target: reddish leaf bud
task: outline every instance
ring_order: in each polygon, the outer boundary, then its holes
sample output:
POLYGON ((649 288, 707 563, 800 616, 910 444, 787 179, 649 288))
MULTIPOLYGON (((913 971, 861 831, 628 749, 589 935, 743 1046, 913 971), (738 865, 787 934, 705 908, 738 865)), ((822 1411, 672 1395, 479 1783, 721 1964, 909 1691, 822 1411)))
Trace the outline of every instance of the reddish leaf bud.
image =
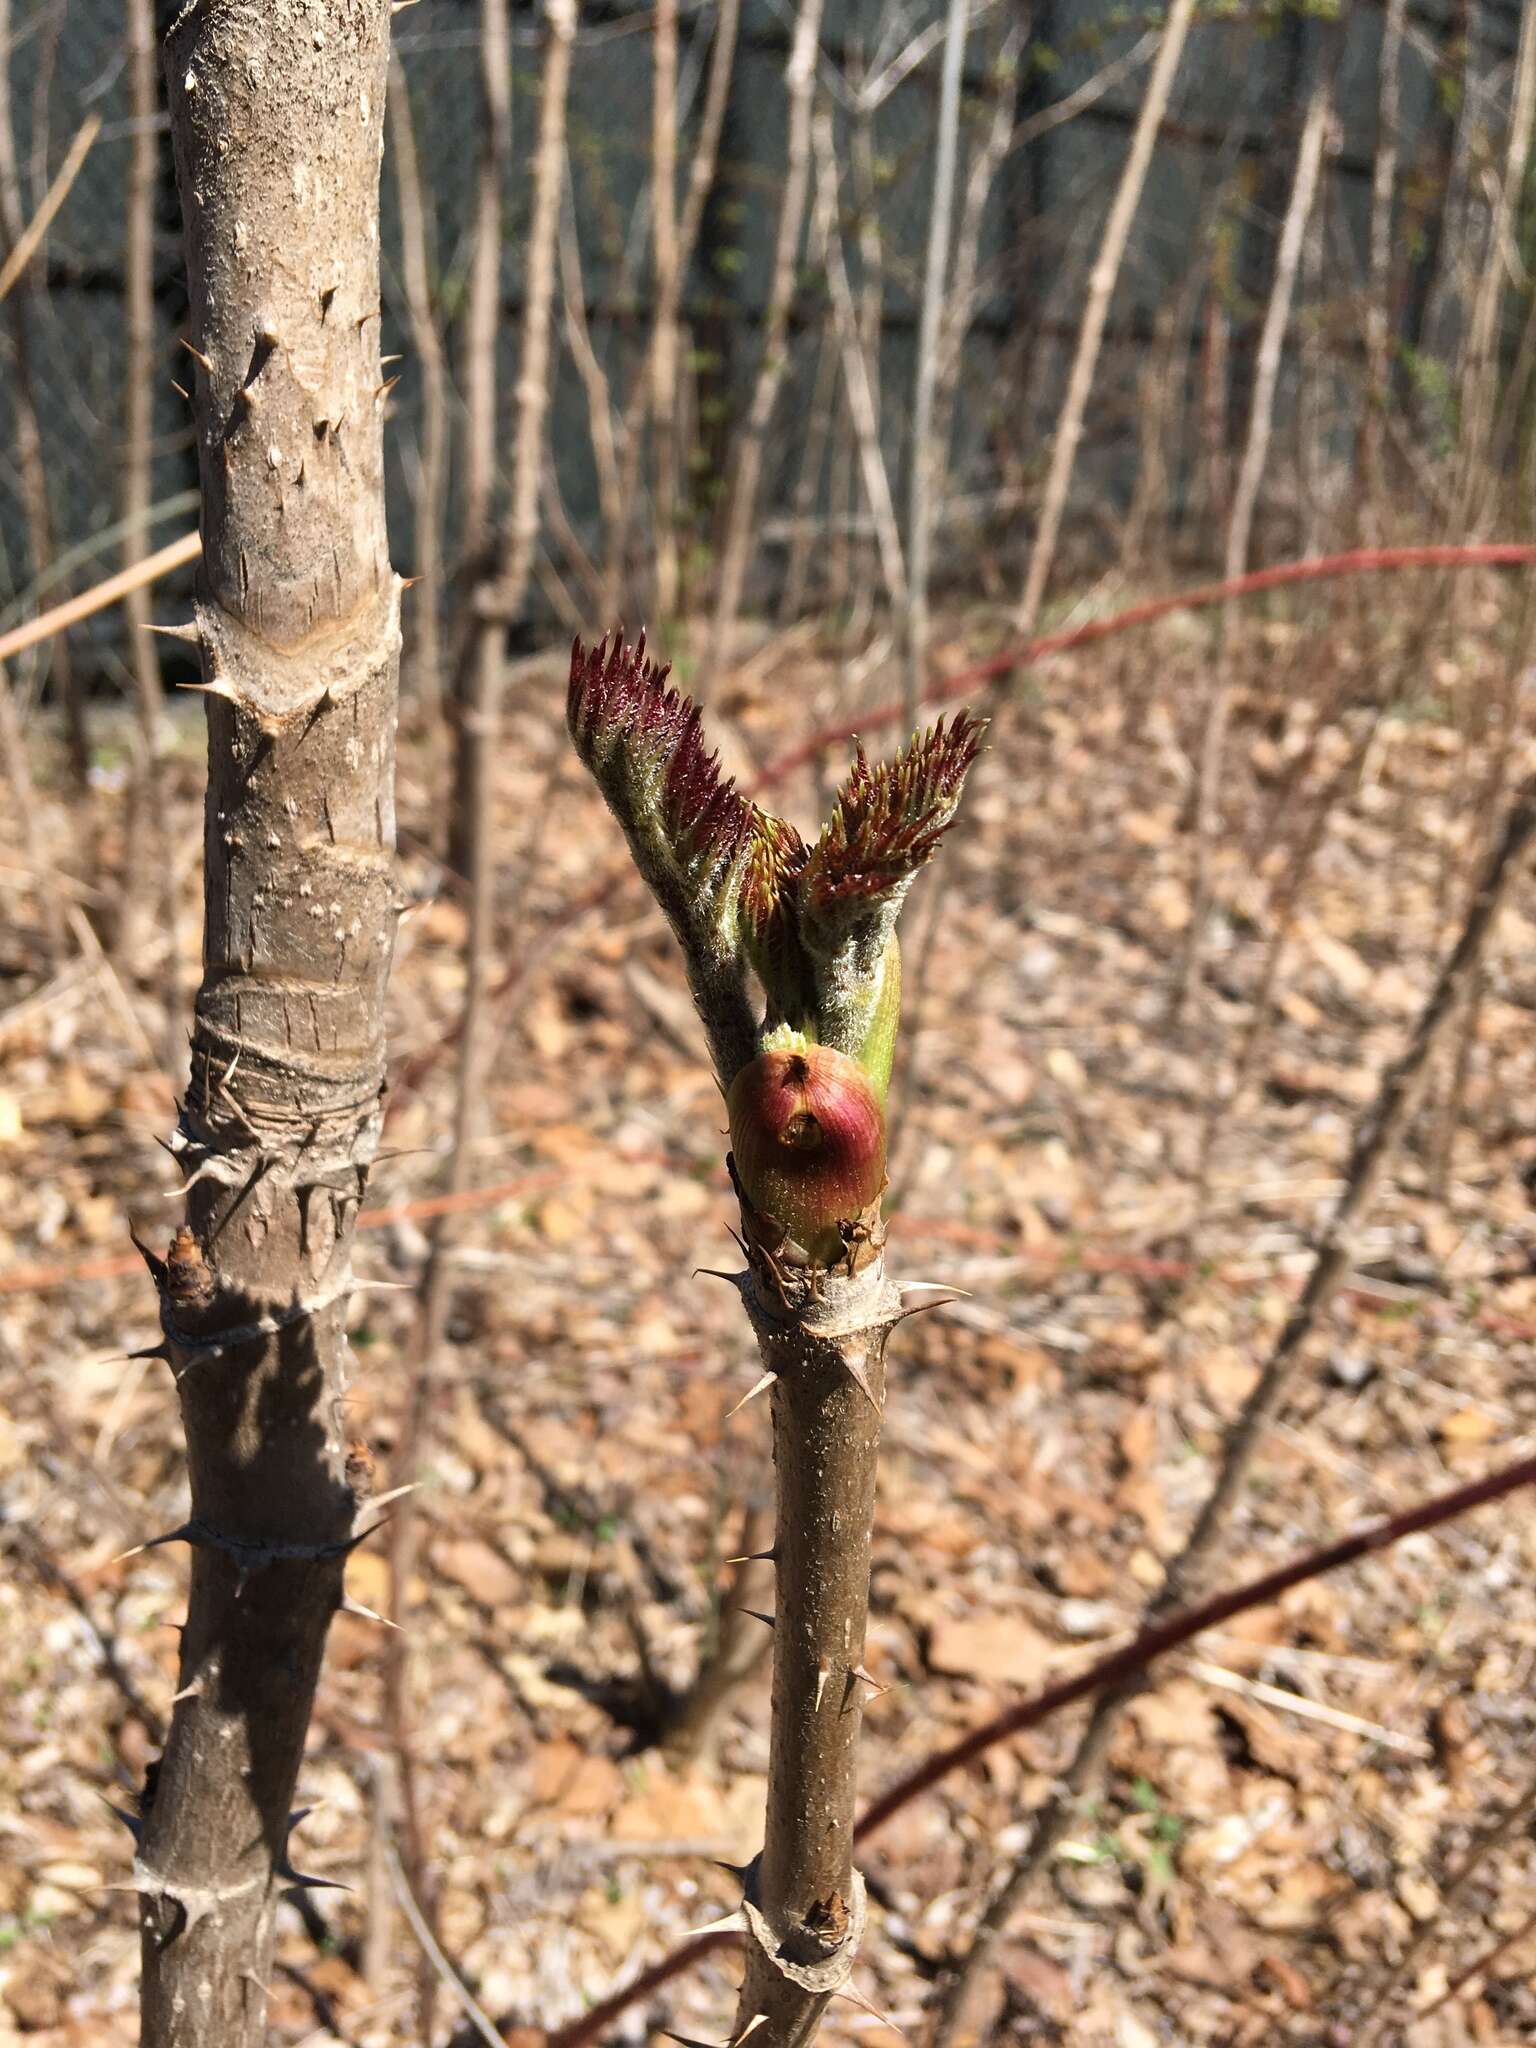
POLYGON ((877 1091, 861 1064, 840 1052, 797 1037, 789 1045, 763 1052, 737 1074, 726 1097, 731 1141, 739 1182, 753 1206, 782 1225, 792 1239, 823 1265, 835 1262, 844 1247, 838 1224, 855 1222, 878 1200, 886 1181, 884 1113, 877 1091))

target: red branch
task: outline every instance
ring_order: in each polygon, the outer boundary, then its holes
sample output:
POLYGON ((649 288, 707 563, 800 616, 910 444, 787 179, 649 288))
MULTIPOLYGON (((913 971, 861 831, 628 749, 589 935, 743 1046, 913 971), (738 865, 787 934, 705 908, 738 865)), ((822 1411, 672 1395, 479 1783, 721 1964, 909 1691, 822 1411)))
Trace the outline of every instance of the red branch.
MULTIPOLYGON (((1535 1455, 1380 1522, 1170 1618, 1081 1673, 1003 1711, 896 1782, 867 1809, 856 1826, 856 1839, 865 1841, 911 1801, 993 1745, 1026 1732, 1060 1710, 1126 1678, 1203 1632, 1253 1607, 1272 1602, 1297 1585, 1442 1524, 1536 1482, 1535 1455)), ((718 1933, 695 1937, 575 2021, 547 2035, 544 2048, 589 2048, 626 2009, 709 1955, 736 1944, 736 1935, 718 1933)))
MULTIPOLYGON (((930 706, 948 702, 980 683, 999 678, 1015 668, 1092 643, 1179 611, 1201 609, 1224 601, 1291 585, 1359 574, 1418 567, 1516 566, 1536 563, 1536 544, 1501 543, 1473 545, 1426 545, 1385 549, 1364 549, 1276 565, 1227 582, 1204 585, 1142 603, 1114 615, 1011 645, 999 654, 931 683, 922 700, 930 706)), ((839 724, 818 731, 768 766, 754 786, 760 790, 773 786, 829 746, 842 744, 877 727, 897 722, 903 717, 903 703, 895 699, 862 714, 854 726, 839 724)))

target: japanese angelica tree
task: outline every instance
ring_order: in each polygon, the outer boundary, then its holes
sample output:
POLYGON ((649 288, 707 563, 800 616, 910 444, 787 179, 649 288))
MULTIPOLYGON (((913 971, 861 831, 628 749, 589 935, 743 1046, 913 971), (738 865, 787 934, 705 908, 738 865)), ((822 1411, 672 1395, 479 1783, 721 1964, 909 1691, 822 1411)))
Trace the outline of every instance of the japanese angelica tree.
POLYGON ((343 1559, 371 1522, 366 1455, 346 1442, 347 1306, 354 1225, 381 1123, 384 1000, 396 919, 393 778, 401 586, 388 561, 383 494, 378 205, 390 0, 191 0, 169 27, 164 59, 187 246, 204 555, 189 638, 200 648, 208 724, 204 951, 187 1089, 171 1147, 186 1177, 186 1214, 164 1257, 148 1251, 184 1424, 192 1495, 188 1521, 166 1538, 190 1545, 191 1581, 172 1731, 141 1799, 134 1881, 141 1901, 144 2048, 254 2048, 263 2038, 275 1903, 299 1878, 289 1859, 295 1785, 329 1622, 343 1600, 343 1559))
POLYGON ((574 743, 624 830, 636 863, 679 939, 727 1109, 746 1272, 734 1276, 765 1368, 755 1391, 771 1388, 777 1494, 772 1730, 764 1848, 747 1872, 740 1916, 749 1954, 734 2037, 774 2048, 811 2041, 828 2000, 848 1984, 864 1919, 864 1887, 852 1861, 857 1745, 867 1680, 862 1667, 887 1339, 901 1318, 950 1294, 927 1284, 900 1289, 886 1274, 881 1199, 886 1183, 885 1102, 900 1016, 899 910, 914 878, 953 821, 982 730, 964 714, 914 739, 896 762, 872 768, 861 751, 815 844, 741 795, 706 748, 696 708, 665 685, 667 672, 618 638, 573 653, 568 718, 574 743))

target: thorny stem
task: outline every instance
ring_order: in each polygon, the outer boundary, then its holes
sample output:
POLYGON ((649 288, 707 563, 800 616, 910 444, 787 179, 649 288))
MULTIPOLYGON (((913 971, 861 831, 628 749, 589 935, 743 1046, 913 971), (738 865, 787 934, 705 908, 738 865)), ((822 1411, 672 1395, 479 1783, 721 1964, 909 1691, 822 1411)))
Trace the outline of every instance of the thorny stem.
POLYGON ((866 1692, 863 1665, 886 1341, 903 1308, 878 1256, 856 1275, 821 1275, 815 1287, 785 1280, 754 1251, 752 1271, 740 1284, 766 1372, 771 1372, 777 1503, 773 1691, 765 1842, 747 1889, 748 1957, 733 2039, 751 2026, 764 2048, 795 2048, 813 2038, 824 2006, 851 1974, 863 1922, 863 1889, 852 1862, 858 1741, 866 1692))
MULTIPOLYGON (((1347 1275, 1358 1230, 1413 1108, 1429 1064, 1484 951, 1504 898, 1536 831, 1536 780, 1518 794, 1469 906, 1462 933, 1438 976, 1406 1052, 1383 1076, 1371 1111, 1357 1131, 1342 1194, 1318 1247, 1308 1279, 1255 1385, 1223 1444, 1217 1476, 1181 1552, 1174 1558, 1145 1616, 1144 1628, 1154 1628, 1188 1599, 1226 1535, 1257 1450, 1295 1374, 1307 1342, 1347 1275)), ((1139 1663, 1099 1693, 1076 1751, 1057 1789, 1036 1816, 1029 1842, 982 1915, 971 1944, 943 1993, 934 2035, 935 2048, 953 2039, 969 1990, 1013 1915, 1078 1814, 1078 1802, 1095 1782, 1125 1707, 1142 1687, 1139 1663)))
POLYGON ((389 0, 360 0, 343 11, 312 0, 204 0, 178 13, 165 44, 170 110, 186 222, 205 547, 196 611, 209 721, 204 975, 196 1006, 189 1089, 172 1146, 187 1176, 187 1220, 165 1261, 150 1255, 188 1446, 192 1574, 173 1727, 145 1809, 135 1880, 141 1899, 144 2048, 256 2048, 262 2042, 275 1904, 296 1877, 289 1853, 294 1788, 330 1617, 341 1602, 344 1556, 368 1530, 366 1458, 349 1456, 344 1418, 350 1358, 344 1326, 354 1228, 380 1125, 384 1068, 383 1003, 395 922, 393 766, 401 588, 389 565, 384 521, 377 224, 389 0))

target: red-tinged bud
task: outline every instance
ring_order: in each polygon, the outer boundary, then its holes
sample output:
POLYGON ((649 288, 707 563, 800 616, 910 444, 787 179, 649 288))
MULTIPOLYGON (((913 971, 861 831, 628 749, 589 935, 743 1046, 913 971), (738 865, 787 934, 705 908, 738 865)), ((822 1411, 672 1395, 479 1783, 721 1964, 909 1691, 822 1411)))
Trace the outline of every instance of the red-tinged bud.
POLYGON ((857 1222, 878 1199, 886 1183, 884 1113, 876 1088, 862 1066, 846 1054, 797 1038, 789 1045, 763 1052, 737 1074, 726 1097, 730 1134, 738 1179, 752 1206, 780 1223, 794 1242, 825 1266, 834 1263, 845 1247, 837 1225, 857 1222))

